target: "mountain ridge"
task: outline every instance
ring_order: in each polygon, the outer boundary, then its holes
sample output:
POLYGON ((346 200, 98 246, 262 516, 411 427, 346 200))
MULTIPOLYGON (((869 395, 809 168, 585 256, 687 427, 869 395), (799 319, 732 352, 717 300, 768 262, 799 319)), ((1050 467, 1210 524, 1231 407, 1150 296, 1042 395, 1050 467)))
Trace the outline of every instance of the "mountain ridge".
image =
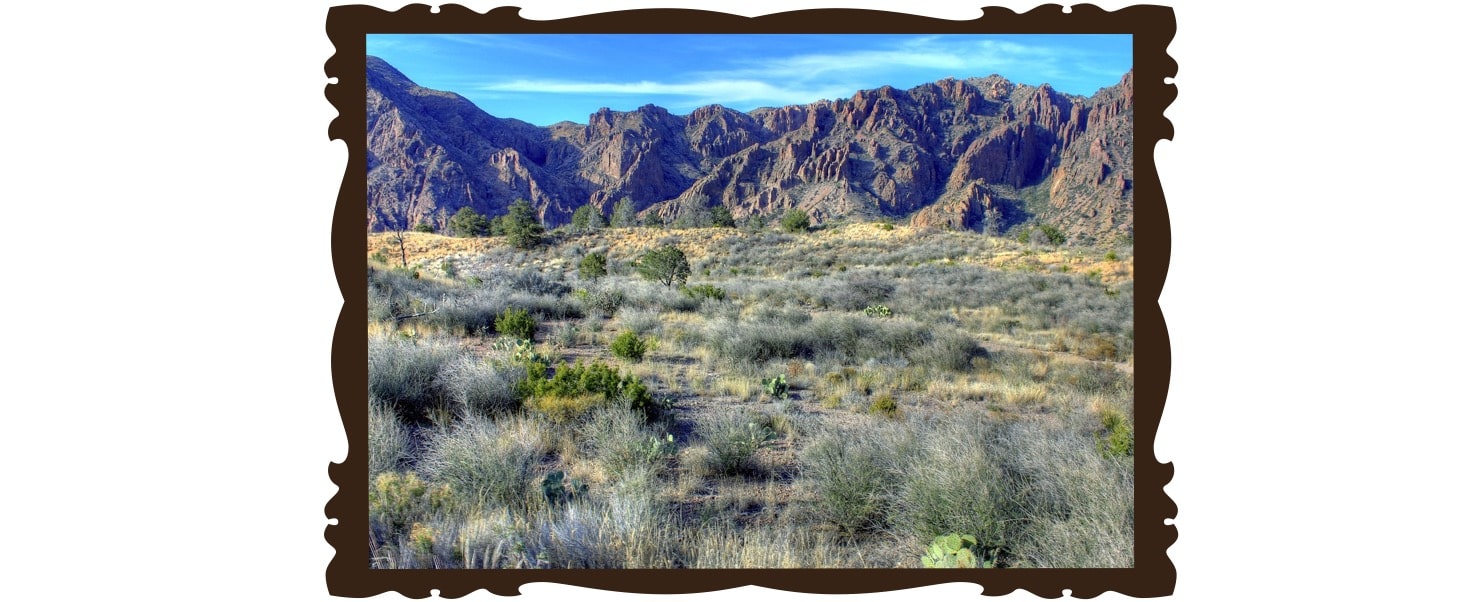
POLYGON ((671 222, 688 213, 723 204, 738 218, 802 209, 815 220, 891 218, 921 225, 980 230, 987 210, 996 210, 1006 226, 1039 221, 1086 240, 1132 234, 1132 72, 1089 97, 1061 94, 1050 87, 1015 84, 997 75, 939 80, 903 90, 889 86, 855 92, 851 97, 744 111, 708 104, 682 116, 650 103, 629 112, 600 107, 585 124, 562 122, 545 127, 490 115, 458 94, 420 87, 384 60, 367 57, 368 229, 374 231, 426 222, 442 228, 455 212, 466 205, 486 215, 501 215, 514 199, 528 199, 548 227, 567 223, 576 208, 591 203, 607 214, 618 200, 629 197, 637 210, 671 222))

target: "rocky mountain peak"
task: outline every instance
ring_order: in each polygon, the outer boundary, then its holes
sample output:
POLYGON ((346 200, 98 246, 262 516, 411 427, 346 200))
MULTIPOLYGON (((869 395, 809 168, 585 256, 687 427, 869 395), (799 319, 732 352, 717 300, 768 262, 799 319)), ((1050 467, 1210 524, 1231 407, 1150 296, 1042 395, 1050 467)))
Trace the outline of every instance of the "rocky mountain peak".
POLYGON ((528 199, 548 226, 564 224, 578 207, 590 203, 608 212, 614 202, 628 197, 639 210, 673 218, 694 207, 726 205, 736 217, 778 214, 798 207, 820 220, 889 217, 954 228, 981 228, 986 210, 999 213, 1007 225, 1042 220, 1084 237, 1111 236, 1131 229, 1132 73, 1089 98, 1065 95, 1046 85, 1021 87, 997 75, 941 80, 905 90, 887 86, 858 91, 848 98, 742 112, 712 104, 680 116, 654 104, 623 112, 601 107, 583 125, 567 121, 545 128, 488 115, 458 95, 420 88, 383 60, 369 57, 369 224, 371 231, 422 221, 442 227, 459 208, 469 206, 487 215, 500 215, 514 199, 528 199))

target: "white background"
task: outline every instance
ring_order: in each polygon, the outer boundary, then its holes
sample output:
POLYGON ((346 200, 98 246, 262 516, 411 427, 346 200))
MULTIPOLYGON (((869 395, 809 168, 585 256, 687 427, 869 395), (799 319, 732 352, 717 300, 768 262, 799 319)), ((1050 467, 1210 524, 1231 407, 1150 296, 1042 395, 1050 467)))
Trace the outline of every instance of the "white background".
MULTIPOLYGON (((323 97, 327 2, 19 3, 6 8, 0 38, 4 252, 3 452, 6 459, 0 568, 8 599, 43 600, 112 596, 196 600, 179 590, 213 586, 219 599, 326 600, 323 505, 334 491, 325 470, 346 451, 329 378, 331 337, 340 301, 330 263, 330 218, 347 151, 326 136, 334 112, 323 97), (231 126, 226 136, 206 135, 206 123, 231 126)), ((1434 11, 1432 2, 1402 2, 1394 13, 1347 9, 1341 15, 1302 6, 1271 17, 1258 12, 1276 2, 1176 5, 1179 96, 1168 112, 1177 134, 1156 152, 1173 228, 1173 261, 1161 300, 1174 351, 1172 382, 1157 453, 1177 469, 1169 491, 1180 507, 1176 597, 1187 599, 1456 599, 1472 561, 1471 447, 1473 330, 1470 306, 1471 143, 1469 15, 1434 11)), ((703 7, 746 15, 820 6, 891 9, 957 19, 973 18, 984 1, 720 1, 703 7)), ((543 2, 523 15, 547 18, 628 8, 697 4, 644 2, 543 2)), ((972 599, 978 587, 954 584, 921 592, 930 599, 972 599)), ((563 597, 571 588, 536 584, 523 590, 530 601, 563 597)), ((750 591, 676 599, 746 600, 750 591)), ((872 600, 912 600, 913 592, 860 596, 872 600)), ((638 596, 598 594, 596 600, 629 600, 638 596)))

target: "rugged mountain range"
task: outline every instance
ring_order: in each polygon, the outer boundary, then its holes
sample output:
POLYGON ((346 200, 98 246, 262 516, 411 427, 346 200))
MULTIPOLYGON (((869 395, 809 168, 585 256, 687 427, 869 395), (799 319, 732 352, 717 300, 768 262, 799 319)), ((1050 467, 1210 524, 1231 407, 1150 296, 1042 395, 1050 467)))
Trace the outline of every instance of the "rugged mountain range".
POLYGON ((565 121, 547 128, 491 116, 458 94, 422 88, 380 58, 367 57, 368 225, 370 232, 423 221, 442 227, 459 208, 469 206, 488 216, 502 215, 513 201, 527 198, 547 227, 567 223, 577 207, 591 203, 607 214, 619 199, 630 198, 638 212, 657 214, 670 221, 686 210, 726 205, 735 217, 776 214, 798 207, 820 222, 843 217, 890 217, 921 225, 981 229, 986 209, 997 209, 1006 226, 1035 221, 1053 224, 1069 234, 1095 240, 1131 232, 1133 221, 1133 74, 1087 98, 1063 94, 1047 86, 1016 85, 998 76, 943 80, 904 90, 888 87, 859 91, 850 98, 743 112, 712 105, 683 116, 651 104, 627 113, 601 108, 583 125, 565 121))

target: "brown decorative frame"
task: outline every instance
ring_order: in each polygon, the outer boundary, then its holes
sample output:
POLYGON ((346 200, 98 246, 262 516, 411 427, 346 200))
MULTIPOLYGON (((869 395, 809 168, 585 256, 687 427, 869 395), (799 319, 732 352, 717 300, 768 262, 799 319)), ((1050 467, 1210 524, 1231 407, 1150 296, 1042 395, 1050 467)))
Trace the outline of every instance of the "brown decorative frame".
POLYGON ((1093 5, 1041 6, 1024 13, 986 6, 977 20, 957 21, 870 10, 816 9, 748 17, 699 10, 643 9, 543 21, 524 20, 515 6, 478 13, 458 5, 429 6, 417 3, 392 12, 369 6, 340 6, 329 9, 326 31, 337 51, 325 64, 326 75, 338 81, 326 86, 326 95, 340 115, 329 124, 329 138, 346 142, 349 158, 334 213, 332 240, 334 270, 345 302, 337 324, 332 351, 333 382, 350 448, 345 463, 329 463, 329 477, 340 489, 327 505, 326 516, 338 522, 325 527, 325 538, 337 551, 325 574, 331 595, 363 598, 390 591, 421 599, 435 590, 444 597, 460 597, 482 588, 499 595, 517 595, 523 583, 550 582, 632 593, 697 593, 753 585, 797 592, 838 594, 887 591, 952 582, 981 584, 984 595, 1003 595, 1019 589, 1055 599, 1068 589, 1073 597, 1091 598, 1109 590, 1140 598, 1171 595, 1177 575, 1166 551, 1178 536, 1171 521, 1178 509, 1163 489, 1173 476, 1172 464, 1157 462, 1153 446, 1167 394, 1170 365, 1169 339, 1158 301, 1169 263, 1170 235, 1166 204, 1153 159, 1157 141, 1171 139, 1174 130, 1163 114, 1177 93, 1171 79, 1178 67, 1166 52, 1176 26, 1171 7, 1134 5, 1110 13, 1093 5), (367 319, 362 204, 366 198, 365 89, 365 33, 471 33, 1132 33, 1135 81, 1135 394, 1135 567, 1123 569, 928 570, 924 569, 656 569, 532 571, 370 570, 363 533, 367 531, 367 354, 362 327, 367 319))

